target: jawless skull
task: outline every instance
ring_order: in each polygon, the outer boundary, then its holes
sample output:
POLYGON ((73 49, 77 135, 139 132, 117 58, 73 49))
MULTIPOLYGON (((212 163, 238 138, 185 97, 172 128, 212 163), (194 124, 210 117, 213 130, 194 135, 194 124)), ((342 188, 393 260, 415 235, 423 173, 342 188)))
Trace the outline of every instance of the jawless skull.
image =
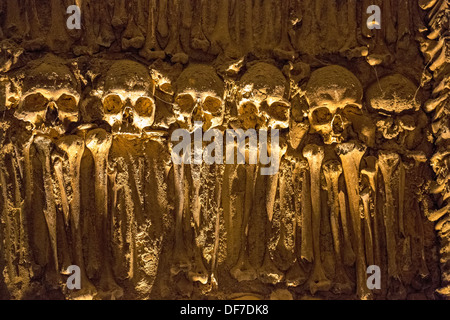
POLYGON ((104 81, 103 95, 102 100, 104 119, 112 128, 113 133, 117 134, 134 136, 139 135, 150 129, 154 122, 156 109, 153 94, 154 83, 147 67, 139 63, 128 60, 122 60, 113 64, 107 72, 104 81))
POLYGON ((345 68, 336 65, 332 65, 317 70, 313 72, 306 88, 306 98, 309 104, 309 109, 308 114, 311 126, 311 133, 319 133, 323 138, 325 144, 331 144, 344 142, 349 137, 349 129, 352 124, 351 118, 363 115, 362 106, 363 89, 361 84, 354 74, 345 68))
POLYGON ((244 74, 239 82, 236 99, 238 111, 238 116, 243 128, 248 129, 266 128, 279 129, 285 129, 289 127, 290 111, 290 103, 285 97, 288 86, 288 82, 280 70, 274 66, 266 63, 258 63, 253 66, 244 74))
POLYGON ((378 134, 387 140, 395 141, 402 145, 409 140, 413 140, 413 136, 417 128, 422 126, 423 122, 427 123, 426 115, 420 111, 420 105, 416 99, 417 87, 410 80, 399 74, 395 74, 383 78, 378 82, 374 83, 367 91, 367 102, 371 110, 378 113, 378 118, 376 122, 378 134))
POLYGON ((31 63, 22 84, 22 94, 17 109, 14 114, 15 118, 31 123, 36 131, 47 133, 52 130, 56 130, 59 134, 63 134, 68 128, 69 124, 78 121, 79 115, 78 105, 80 97, 80 85, 76 78, 69 68, 65 65, 64 61, 54 56, 48 55, 42 59, 31 63))
POLYGON ((177 118, 177 121, 182 127, 191 131, 196 129, 195 123, 202 123, 203 131, 221 126, 224 120, 225 103, 224 98, 224 83, 217 74, 214 68, 203 65, 193 65, 185 69, 179 77, 176 83, 174 112, 177 118))

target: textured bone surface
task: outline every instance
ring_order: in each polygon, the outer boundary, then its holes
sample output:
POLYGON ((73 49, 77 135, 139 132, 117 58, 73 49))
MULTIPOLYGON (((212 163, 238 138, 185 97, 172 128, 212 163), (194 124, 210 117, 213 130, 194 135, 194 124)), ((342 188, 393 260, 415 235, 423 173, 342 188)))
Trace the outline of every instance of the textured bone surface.
POLYGON ((70 1, 0 0, 0 299, 190 299, 194 300, 233 299, 430 299, 450 299, 450 148, 448 0, 415 0, 332 0, 142 0, 74 1, 81 9, 82 29, 68 30, 66 7, 70 1), (216 163, 175 163, 178 143, 184 143, 186 156, 215 155, 216 163), (381 29, 368 30, 366 11, 370 5, 379 5, 382 13, 381 29), (374 265, 381 269, 381 289, 369 289, 367 267, 374 265), (69 290, 70 265, 80 266, 82 290, 69 290), (244 149, 245 163, 228 163, 228 147, 244 149), (264 153, 275 155, 279 149, 274 175, 262 175, 270 164, 264 162, 264 153), (231 129, 245 136, 243 141, 226 141, 231 129), (280 145, 270 145, 278 132, 280 145), (174 140, 180 128, 184 134, 178 142, 174 140), (270 148, 263 143, 267 131, 270 148))

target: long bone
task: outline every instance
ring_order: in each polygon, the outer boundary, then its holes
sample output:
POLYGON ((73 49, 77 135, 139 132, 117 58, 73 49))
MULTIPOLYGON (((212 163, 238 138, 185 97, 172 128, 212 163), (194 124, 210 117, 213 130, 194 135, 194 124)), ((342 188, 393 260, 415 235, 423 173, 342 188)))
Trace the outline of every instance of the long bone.
POLYGON ((247 239, 248 233, 248 225, 253 202, 256 174, 258 166, 250 165, 245 165, 245 172, 246 182, 243 202, 238 200, 238 207, 239 205, 237 216, 242 216, 242 220, 240 234, 240 248, 239 257, 237 263, 230 271, 234 278, 240 281, 251 281, 256 279, 257 275, 249 260, 247 239))
POLYGON ((175 195, 175 209, 176 213, 175 232, 175 244, 173 257, 175 265, 171 267, 171 271, 172 275, 176 275, 183 271, 189 271, 191 264, 186 254, 184 239, 183 224, 183 215, 185 207, 185 166, 183 163, 179 164, 174 163, 173 166, 174 179, 175 195))
POLYGON ((340 214, 346 214, 346 212, 340 212, 339 197, 339 179, 342 173, 342 167, 338 160, 329 160, 323 166, 323 171, 326 181, 329 200, 329 204, 331 208, 330 218, 335 252, 336 266, 336 283, 333 288, 339 293, 343 293, 350 294, 352 290, 352 285, 350 280, 345 272, 342 258, 340 234, 340 214))
POLYGON ((361 174, 367 177, 370 187, 372 191, 372 195, 373 211, 371 215, 373 218, 373 227, 374 263, 376 265, 380 265, 381 261, 381 252, 380 250, 381 246, 380 242, 381 238, 381 233, 379 229, 379 218, 377 212, 377 196, 378 192, 377 185, 378 167, 377 158, 373 156, 365 157, 366 167, 361 170, 361 174))
MULTIPOLYGON (((286 273, 286 283, 288 286, 295 287, 300 285, 307 281, 307 276, 304 270, 300 264, 302 259, 303 239, 300 238, 298 232, 303 228, 304 228, 302 219, 304 213, 303 209, 306 201, 304 201, 305 197, 303 188, 308 185, 306 177, 308 166, 308 162, 303 159, 296 159, 293 180, 295 196, 295 207, 296 215, 294 219, 294 239, 296 260, 291 268, 286 273)), ((311 210, 309 200, 309 213, 311 216, 311 210)), ((312 256, 312 246, 309 246, 311 251, 311 258, 312 256)), ((310 199, 309 193, 307 193, 307 194, 310 199)))
POLYGON ((59 268, 57 248, 57 237, 56 206, 53 191, 51 154, 55 146, 53 142, 49 137, 43 136, 37 136, 34 140, 34 145, 38 153, 38 157, 42 165, 44 182, 45 202, 44 214, 49 234, 55 266, 56 272, 59 273, 59 268))
POLYGON ((130 48, 138 49, 142 48, 145 42, 145 38, 138 26, 139 21, 138 20, 138 16, 134 14, 133 6, 137 6, 136 11, 138 14, 142 14, 141 1, 139 0, 132 2, 128 9, 129 10, 128 15, 128 23, 126 28, 122 35, 122 49, 127 50, 130 48))
POLYGON ((308 161, 304 160, 300 162, 300 166, 304 168, 302 171, 302 179, 301 196, 302 200, 301 205, 302 224, 301 243, 301 259, 308 262, 314 262, 314 257, 312 225, 312 204, 311 189, 310 178, 307 171, 309 167, 308 161))
POLYGON ((230 0, 218 0, 218 12, 217 19, 214 30, 209 39, 211 44, 210 51, 211 54, 216 55, 220 53, 221 49, 225 51, 232 41, 231 39, 229 27, 229 16, 230 0))
POLYGON ((107 174, 107 164, 109 153, 112 143, 112 136, 103 129, 95 129, 87 133, 86 138, 86 147, 91 151, 94 161, 95 179, 94 177, 95 199, 95 206, 98 218, 97 222, 100 227, 98 238, 99 243, 101 247, 99 260, 104 271, 101 275, 100 284, 103 289, 112 294, 112 298, 119 298, 123 293, 121 289, 116 283, 113 277, 112 267, 110 259, 109 248, 110 237, 108 228, 110 216, 108 213, 107 174))
POLYGON ((367 265, 374 265, 374 257, 373 238, 370 221, 371 221, 370 206, 370 192, 368 189, 364 189, 360 194, 362 202, 362 210, 364 215, 365 237, 365 248, 367 265))
POLYGON ((168 0, 160 0, 159 2, 158 15, 158 19, 157 30, 159 34, 162 38, 167 38, 169 35, 168 17, 167 14, 168 0))
POLYGON ((344 246, 343 251, 343 261, 346 266, 353 266, 355 262, 356 258, 352 245, 352 242, 350 236, 349 224, 347 218, 347 203, 346 196, 344 192, 345 187, 343 187, 340 189, 338 197, 339 197, 340 215, 342 225, 344 246))
MULTIPOLYGON (((273 219, 275 202, 279 183, 279 170, 274 174, 267 176, 266 197, 265 202, 267 216, 266 235, 266 248, 264 256, 263 264, 258 272, 260 277, 263 282, 275 284, 279 282, 284 278, 284 274, 276 267, 272 260, 269 247, 270 241, 270 231, 272 228, 273 219)), ((281 163, 281 159, 286 151, 285 147, 283 150, 279 150, 277 161, 279 165, 281 163)), ((270 152, 274 152, 272 149, 270 152)))
POLYGON ((296 54, 293 48, 289 38, 289 25, 290 21, 289 16, 289 11, 290 1, 286 0, 281 2, 281 13, 282 17, 281 22, 281 38, 277 48, 274 49, 274 53, 278 58, 292 61, 296 58, 296 54))
POLYGON ((61 14, 64 10, 61 1, 57 0, 51 0, 51 27, 47 43, 50 49, 54 52, 64 52, 70 48, 71 44, 71 40, 68 35, 67 30, 65 18, 63 14, 61 14))
POLYGON ((359 207, 360 198, 359 193, 359 176, 361 160, 366 151, 366 147, 356 142, 349 142, 341 144, 336 147, 336 151, 341 160, 342 163, 347 190, 351 217, 353 228, 353 233, 356 238, 356 264, 357 286, 357 294, 362 299, 366 299, 370 298, 370 293, 366 285, 367 276, 366 271, 366 265, 364 249, 364 242, 362 236, 361 217, 359 207))
POLYGON ((191 31, 191 36, 192 40, 191 44, 194 49, 201 50, 206 53, 209 50, 210 44, 205 35, 202 28, 203 18, 204 17, 203 12, 205 9, 205 0, 195 0, 194 15, 196 17, 193 22, 193 25, 191 31))
MULTIPOLYGON (((192 186, 193 188, 191 196, 192 208, 191 207, 194 224, 194 231, 196 240, 199 236, 199 232, 201 223, 201 218, 202 204, 200 200, 200 195, 202 184, 202 168, 203 164, 191 164, 190 168, 192 180, 192 186)), ((208 272, 203 262, 201 250, 195 242, 194 244, 194 263, 191 270, 188 273, 191 280, 195 282, 199 282, 203 284, 208 284, 208 272)))
MULTIPOLYGON (((417 212, 415 212, 416 216, 415 216, 417 227, 417 238, 419 239, 420 257, 420 263, 419 272, 420 276, 424 278, 428 277, 430 273, 427 266, 425 254, 425 244, 423 224, 423 216, 417 212)), ((408 179, 418 177, 423 177, 423 165, 427 162, 427 158, 424 152, 413 152, 406 155, 407 158, 413 160, 413 165, 408 169, 407 167, 406 174, 408 179)), ((418 203, 420 203, 422 197, 421 192, 418 192, 419 196, 418 199, 418 203)))
POLYGON ((186 64, 189 59, 188 55, 184 52, 181 44, 180 33, 180 28, 181 24, 180 21, 182 12, 181 11, 181 0, 169 0, 171 13, 168 15, 168 19, 170 27, 170 33, 169 42, 165 49, 166 54, 171 55, 171 61, 174 63, 179 63, 186 64))
POLYGON ((308 161, 310 170, 311 188, 312 214, 312 231, 313 241, 314 263, 313 271, 308 281, 310 291, 313 295, 318 291, 328 291, 331 287, 331 282, 326 278, 322 264, 320 250, 320 228, 322 211, 321 213, 321 202, 320 197, 321 191, 321 187, 320 183, 321 179, 321 170, 324 157, 324 148, 316 145, 307 145, 303 151, 303 155, 308 161))
POLYGON ((147 31, 146 40, 144 46, 139 53, 140 55, 148 60, 151 60, 157 58, 164 59, 165 55, 164 51, 162 51, 159 45, 157 38, 156 30, 157 14, 156 9, 157 11, 157 0, 149 0, 149 10, 147 31))
POLYGON ((2 198, 3 198, 1 203, 3 207, 1 213, 4 226, 2 229, 3 232, 2 237, 4 251, 1 252, 2 258, 6 260, 6 267, 4 273, 4 275, 8 277, 11 282, 14 282, 18 276, 16 269, 14 266, 14 258, 13 252, 17 250, 17 243, 11 243, 12 235, 13 230, 10 211, 12 206, 11 199, 8 190, 7 176, 4 171, 6 167, 4 158, 0 160, 0 187, 2 198))
POLYGON ((128 21, 128 18, 126 10, 126 0, 115 0, 114 7, 113 17, 111 22, 113 27, 116 29, 122 30, 126 25, 128 21))
POLYGON ((79 266, 81 270, 82 280, 83 285, 82 290, 88 294, 94 288, 86 276, 84 259, 83 254, 83 250, 81 228, 81 194, 80 181, 81 163, 85 148, 84 140, 77 136, 65 136, 56 142, 57 147, 66 154, 68 161, 69 174, 71 189, 71 196, 68 203, 70 212, 69 217, 72 233, 72 245, 74 248, 74 263, 79 266))
POLYGON ((379 164, 380 170, 383 176, 383 180, 385 185, 385 192, 386 200, 385 211, 386 209, 385 218, 386 237, 388 254, 388 273, 390 277, 397 278, 399 277, 398 269, 397 267, 396 242, 398 237, 397 233, 397 229, 395 226, 395 201, 392 182, 394 173, 400 162, 400 156, 395 153, 387 151, 381 151, 379 154, 379 164))
POLYGON ((25 26, 23 25, 23 21, 20 15, 21 10, 20 9, 20 5, 19 1, 15 0, 6 0, 6 6, 5 29, 5 34, 12 38, 23 38, 25 30, 25 26))
POLYGON ((97 44, 104 47, 109 48, 115 40, 114 30, 113 30, 110 17, 107 6, 104 2, 100 2, 98 7, 99 13, 99 24, 100 30, 97 39, 97 44))

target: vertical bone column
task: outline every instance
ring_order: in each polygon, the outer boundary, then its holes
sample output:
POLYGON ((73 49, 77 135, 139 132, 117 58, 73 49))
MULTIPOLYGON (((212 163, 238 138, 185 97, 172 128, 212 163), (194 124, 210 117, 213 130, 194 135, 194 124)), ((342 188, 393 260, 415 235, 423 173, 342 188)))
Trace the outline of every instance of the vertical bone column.
POLYGON ((359 203, 360 202, 359 189, 359 181, 360 165, 362 158, 366 151, 366 147, 356 142, 350 142, 338 145, 336 151, 342 162, 342 163, 349 201, 349 205, 351 216, 354 234, 356 238, 356 264, 357 286, 357 294, 362 299, 366 299, 370 298, 370 293, 366 285, 367 276, 366 271, 366 265, 364 249, 364 241, 362 235, 361 219, 359 203))
POLYGON ((169 0, 170 7, 170 12, 167 17, 169 22, 170 28, 170 33, 169 42, 165 49, 166 54, 171 55, 171 61, 174 63, 179 63, 186 64, 190 58, 188 56, 183 50, 180 37, 181 19, 182 14, 180 6, 181 4, 180 0, 169 0))
POLYGON ((307 171, 309 168, 309 163, 305 160, 303 164, 304 168, 302 172, 302 177, 301 196, 302 200, 301 207, 301 216, 302 214, 301 222, 302 226, 301 241, 301 259, 308 262, 313 262, 314 260, 312 219, 311 189, 310 178, 307 171))
POLYGON ((379 229, 379 217, 377 209, 378 208, 377 203, 378 188, 377 187, 378 167, 377 158, 373 156, 365 157, 366 167, 361 170, 362 175, 366 176, 369 182, 370 188, 372 191, 373 214, 373 235, 374 257, 374 265, 381 265, 381 254, 380 250, 381 246, 380 242, 382 235, 381 231, 379 229))
POLYGON ((386 236, 388 256, 388 273, 390 277, 398 278, 399 276, 397 265, 396 243, 398 239, 397 228, 395 224, 396 220, 395 215, 395 200, 393 192, 393 175, 399 164, 400 160, 400 156, 395 153, 387 151, 381 151, 379 155, 379 166, 383 177, 385 188, 385 220, 386 236))
POLYGON ((326 181, 329 200, 329 204, 331 205, 331 211, 330 218, 335 252, 336 266, 336 283, 334 286, 334 290, 338 293, 350 294, 352 289, 352 285, 348 277, 345 272, 342 257, 340 234, 340 214, 346 214, 346 212, 340 212, 339 197, 339 179, 342 173, 342 165, 336 160, 332 160, 325 163, 323 167, 323 170, 326 181))
POLYGON ((303 151, 303 155, 308 161, 310 169, 311 188, 312 214, 312 226, 314 261, 313 271, 308 282, 311 293, 314 294, 318 291, 328 291, 331 287, 331 282, 326 278, 322 264, 320 250, 320 228, 322 211, 321 213, 321 170, 324 157, 324 148, 316 145, 307 145, 303 151))
POLYGON ((165 55, 164 51, 162 51, 159 45, 157 38, 156 30, 157 16, 157 0, 149 0, 149 7, 148 24, 147 29, 146 40, 143 48, 139 53, 140 55, 148 60, 151 60, 157 58, 164 59, 165 55))
POLYGON ((93 291, 93 287, 86 276, 83 250, 81 228, 81 195, 80 180, 81 162, 85 149, 84 141, 79 136, 67 136, 60 139, 56 142, 57 146, 67 155, 68 162, 71 196, 68 204, 70 212, 69 216, 72 234, 72 245, 74 249, 74 263, 80 267, 82 275, 82 291, 89 295, 89 290, 93 291))
POLYGON ((54 52, 58 53, 62 53, 67 52, 72 44, 69 36, 67 32, 66 20, 64 14, 65 10, 60 0, 51 0, 51 29, 49 33, 48 41, 48 45, 50 49, 54 52))
POLYGON ((230 271, 234 278, 240 281, 251 281, 257 278, 256 272, 249 261, 248 250, 248 225, 253 202, 257 166, 253 165, 246 165, 243 167, 238 165, 237 168, 238 173, 236 178, 242 181, 243 176, 238 174, 241 172, 245 172, 245 188, 244 192, 239 192, 240 194, 236 195, 237 213, 240 225, 240 238, 238 243, 240 243, 239 256, 237 263, 230 271))
POLYGON ((86 147, 91 151, 94 161, 94 167, 95 175, 94 179, 95 191, 95 205, 97 216, 96 222, 100 229, 97 240, 101 246, 99 260, 103 270, 100 281, 101 289, 111 294, 112 298, 119 298, 123 293, 114 280, 113 275, 109 251, 109 245, 111 237, 109 233, 109 228, 110 216, 108 212, 107 175, 107 164, 109 152, 112 144, 112 136, 103 129, 96 129, 87 133, 86 138, 86 147))
POLYGON ((51 161, 51 154, 55 146, 53 142, 49 137, 43 136, 37 136, 34 140, 34 145, 38 153, 39 159, 42 165, 45 197, 45 203, 44 214, 49 234, 53 256, 56 272, 59 273, 59 269, 57 247, 57 237, 56 206, 53 191, 52 166, 51 161))

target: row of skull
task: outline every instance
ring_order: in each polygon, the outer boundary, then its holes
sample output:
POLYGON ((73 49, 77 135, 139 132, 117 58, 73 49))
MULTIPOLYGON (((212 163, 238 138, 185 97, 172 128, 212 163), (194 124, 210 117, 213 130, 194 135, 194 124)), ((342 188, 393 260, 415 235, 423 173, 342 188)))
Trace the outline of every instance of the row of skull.
MULTIPOLYGON (((171 92, 173 97, 172 110, 178 123, 187 129, 193 130, 196 122, 202 122, 205 130, 223 125, 226 105, 226 98, 230 95, 223 80, 213 67, 205 65, 189 65, 172 85, 159 73, 155 73, 146 66, 132 60, 120 60, 114 62, 105 73, 101 75, 97 87, 91 90, 101 103, 102 117, 112 128, 115 133, 138 135, 154 126, 156 112, 155 89, 171 92)), ((401 130, 415 130, 413 114, 421 108, 415 97, 416 88, 410 80, 399 74, 388 76, 378 81, 368 89, 366 95, 368 108, 363 108, 363 87, 355 75, 343 66, 331 65, 319 69, 313 72, 303 91, 308 104, 307 115, 312 132, 321 134, 326 144, 339 143, 344 140, 347 128, 367 114, 366 109, 370 109, 380 115, 385 138, 391 138, 401 130)), ((68 124, 79 121, 81 92, 80 79, 63 60, 53 56, 47 56, 41 60, 30 63, 21 81, 15 81, 17 88, 6 98, 7 106, 15 108, 14 116, 33 125, 34 129, 44 131, 50 128, 58 128, 63 133, 68 124)), ((278 68, 268 63, 261 62, 250 66, 240 79, 234 82, 233 99, 236 103, 239 122, 243 129, 259 128, 288 129, 290 124, 291 106, 289 99, 290 82, 278 68)))

